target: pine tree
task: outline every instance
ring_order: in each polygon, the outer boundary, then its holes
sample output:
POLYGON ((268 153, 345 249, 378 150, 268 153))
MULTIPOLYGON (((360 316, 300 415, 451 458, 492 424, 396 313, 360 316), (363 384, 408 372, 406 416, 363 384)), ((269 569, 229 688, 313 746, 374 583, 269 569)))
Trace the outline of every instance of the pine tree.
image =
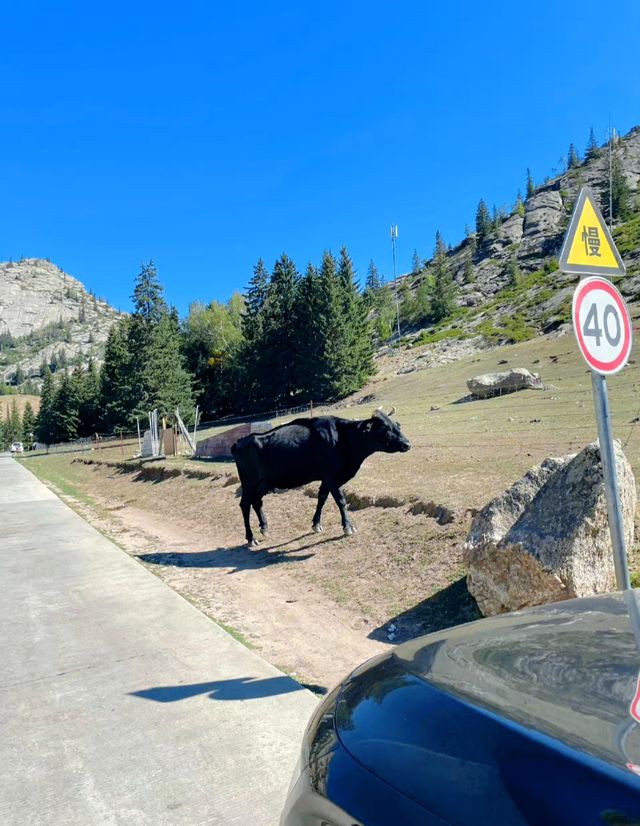
POLYGON ((301 279, 297 288, 293 314, 294 338, 298 352, 296 363, 296 380, 298 400, 302 402, 323 400, 322 393, 323 375, 322 366, 317 356, 322 336, 320 283, 318 270, 309 261, 305 274, 301 279))
POLYGON ((54 434, 52 416, 53 405, 55 394, 55 387, 52 374, 47 365, 44 372, 40 408, 37 418, 36 431, 38 441, 45 444, 52 444, 54 434))
POLYGON ((585 155, 586 160, 591 160, 597 157, 599 153, 599 150, 597 141, 593 127, 591 127, 587 144, 585 155))
POLYGON ((422 268, 422 263, 419 255, 417 249, 414 249, 412 259, 412 274, 418 274, 422 268))
POLYGON ((51 418, 51 426, 53 442, 57 443, 75 440, 78 435, 79 409, 80 402, 77 383, 65 372, 54 396, 50 414, 51 418))
POLYGON ((471 255, 465 257, 464 265, 463 278, 465 284, 467 284, 475 282, 476 278, 473 266, 471 255))
POLYGON ((146 355, 146 366, 142 377, 147 396, 136 410, 137 415, 143 416, 150 410, 157 409, 159 415, 174 420, 174 410, 179 407, 181 417, 187 423, 193 421, 194 405, 193 400, 192 377, 185 368, 181 348, 181 342, 177 312, 173 310, 162 315, 152 329, 152 335, 149 348, 146 355))
POLYGON ((83 435, 89 436, 93 435, 99 431, 101 414, 100 407, 100 377, 92 358, 89 358, 86 370, 83 375, 83 381, 82 396, 80 410, 80 417, 84 433, 83 435))
POLYGON ((284 253, 275 263, 267 291, 263 312, 262 357, 262 369, 259 378, 259 398, 263 405, 289 406, 296 393, 296 383, 297 375, 296 360, 298 355, 291 322, 293 315, 299 277, 294 262, 284 253))
POLYGON ((435 236, 434 258, 447 253, 447 246, 443 239, 442 235, 439 230, 437 230, 435 236))
POLYGON ((629 206, 630 190, 624 171, 623 165, 618 154, 614 150, 611 159, 611 186, 607 178, 605 190, 605 202, 608 214, 609 201, 611 201, 612 213, 612 218, 626 220, 630 214, 629 206))
POLYGON ((242 322, 243 333, 247 341, 252 341, 260 338, 261 330, 261 313, 266 301, 269 281, 269 274, 261 257, 254 268, 254 272, 244 296, 245 310, 242 322))
POLYGON ((110 328, 106 343, 104 360, 100 374, 100 408, 103 428, 108 432, 113 432, 125 430, 132 426, 134 409, 139 398, 139 378, 133 372, 129 337, 131 322, 130 317, 123 317, 110 328))
POLYGON ((412 324, 415 319, 415 309, 413 295, 407 277, 400 279, 397 290, 400 313, 400 319, 403 324, 412 324))
POLYGON ((158 278, 157 270, 151 259, 148 264, 142 264, 140 272, 136 278, 132 298, 134 305, 134 315, 142 319, 146 322, 157 323, 167 313, 168 309, 163 296, 163 289, 158 278))
POLYGON ((22 437, 22 425, 20 415, 17 406, 17 402, 14 398, 10 407, 6 411, 6 416, 3 429, 3 440, 7 446, 16 441, 20 441, 22 437))
POLYGON ((533 179, 531 172, 529 168, 527 168, 526 173, 526 189, 525 187, 527 201, 535 192, 535 187, 533 179))
POLYGON ((416 289, 415 295, 413 300, 414 310, 413 314, 414 318, 414 322, 418 323, 430 319, 432 310, 431 305, 431 286, 429 278, 425 273, 416 289))
POLYGON ((573 169, 579 165, 579 159, 577 151, 573 143, 570 143, 567 156, 567 170, 573 169))
POLYGON ((512 214, 516 214, 520 216, 520 217, 524 217, 526 212, 525 206, 523 202, 520 189, 518 191, 516 201, 513 210, 512 214))
POLYGON ((452 311, 454 307, 453 295, 454 291, 448 260, 444 253, 440 253, 434 257, 432 264, 433 272, 433 282, 431 292, 431 318, 434 323, 438 323, 448 316, 452 311))
POLYGON ((383 286, 383 282, 377 267, 372 259, 369 262, 365 284, 365 291, 369 291, 373 292, 379 289, 383 286))
POLYGON ((28 400, 24 407, 22 421, 22 438, 26 449, 30 451, 35 437, 37 420, 31 404, 28 400))
POLYGON ((476 216, 476 238, 478 243, 480 244, 484 241, 491 231, 491 221, 488 209, 484 200, 482 198, 478 205, 476 216))
POLYGON ((345 327, 345 357, 346 368, 342 393, 346 395, 360 388, 373 372, 373 346, 367 308, 359 289, 353 264, 346 247, 340 249, 340 255, 337 273, 342 293, 342 305, 345 327))

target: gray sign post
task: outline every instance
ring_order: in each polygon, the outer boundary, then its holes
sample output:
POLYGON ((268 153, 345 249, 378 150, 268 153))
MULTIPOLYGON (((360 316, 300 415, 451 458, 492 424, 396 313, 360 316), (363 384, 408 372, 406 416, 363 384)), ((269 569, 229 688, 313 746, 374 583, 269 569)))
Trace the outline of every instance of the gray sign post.
POLYGON ((598 433, 617 588, 627 590, 630 586, 624 528, 611 425, 606 376, 617 373, 626 365, 631 350, 632 332, 630 316, 623 298, 606 276, 624 275, 625 268, 602 216, 593 193, 584 187, 578 197, 560 255, 560 270, 577 274, 582 278, 574 293, 572 314, 574 330, 582 354, 592 370, 592 386, 598 433))

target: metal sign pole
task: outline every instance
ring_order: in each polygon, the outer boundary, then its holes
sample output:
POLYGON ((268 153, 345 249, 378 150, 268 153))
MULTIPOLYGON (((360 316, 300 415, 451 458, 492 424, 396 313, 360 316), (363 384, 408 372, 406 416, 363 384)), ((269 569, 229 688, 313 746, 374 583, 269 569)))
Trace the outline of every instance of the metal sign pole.
POLYGON ((621 506, 612 436, 606 377, 592 370, 592 384, 603 473, 609 525, 613 551, 615 575, 618 589, 627 591, 631 586, 628 570, 623 518, 621 506))

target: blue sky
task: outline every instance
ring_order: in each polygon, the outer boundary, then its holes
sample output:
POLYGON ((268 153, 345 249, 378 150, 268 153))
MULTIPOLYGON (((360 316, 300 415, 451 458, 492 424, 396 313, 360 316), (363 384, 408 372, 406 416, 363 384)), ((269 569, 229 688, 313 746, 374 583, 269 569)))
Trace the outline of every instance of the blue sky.
POLYGON ((247 283, 258 256, 270 265, 285 250, 302 270, 309 259, 318 261, 323 249, 347 245, 363 280, 370 257, 387 276, 391 274, 390 223, 399 224, 399 270, 408 269, 413 249, 430 256, 437 228, 453 244, 472 223, 480 196, 492 205, 512 204, 529 166, 537 181, 554 172, 572 140, 582 152, 592 125, 603 140, 610 120, 622 133, 640 122, 640 2, 621 0, 614 4, 500 3, 351 2, 139 3, 24 2, 3 5, 0 59, 0 259, 46 256, 118 307, 126 310, 140 261, 154 258, 168 298, 184 314, 191 300, 224 300, 247 283))

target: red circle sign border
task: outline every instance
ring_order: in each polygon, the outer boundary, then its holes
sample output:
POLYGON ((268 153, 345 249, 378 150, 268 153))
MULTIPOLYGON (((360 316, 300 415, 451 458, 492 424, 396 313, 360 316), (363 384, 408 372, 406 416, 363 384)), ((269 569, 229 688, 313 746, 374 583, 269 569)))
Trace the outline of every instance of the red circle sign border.
POLYGON ((629 313, 622 295, 612 283, 602 277, 594 276, 580 281, 574 294, 572 314, 574 329, 583 356, 591 368, 600 373, 614 374, 624 367, 630 354, 632 343, 632 331, 629 313), (624 333, 626 344, 619 355, 611 362, 601 362, 590 354, 583 338, 579 323, 579 315, 582 304, 589 293, 595 289, 600 289, 609 294, 617 305, 623 319, 624 327, 624 333))

